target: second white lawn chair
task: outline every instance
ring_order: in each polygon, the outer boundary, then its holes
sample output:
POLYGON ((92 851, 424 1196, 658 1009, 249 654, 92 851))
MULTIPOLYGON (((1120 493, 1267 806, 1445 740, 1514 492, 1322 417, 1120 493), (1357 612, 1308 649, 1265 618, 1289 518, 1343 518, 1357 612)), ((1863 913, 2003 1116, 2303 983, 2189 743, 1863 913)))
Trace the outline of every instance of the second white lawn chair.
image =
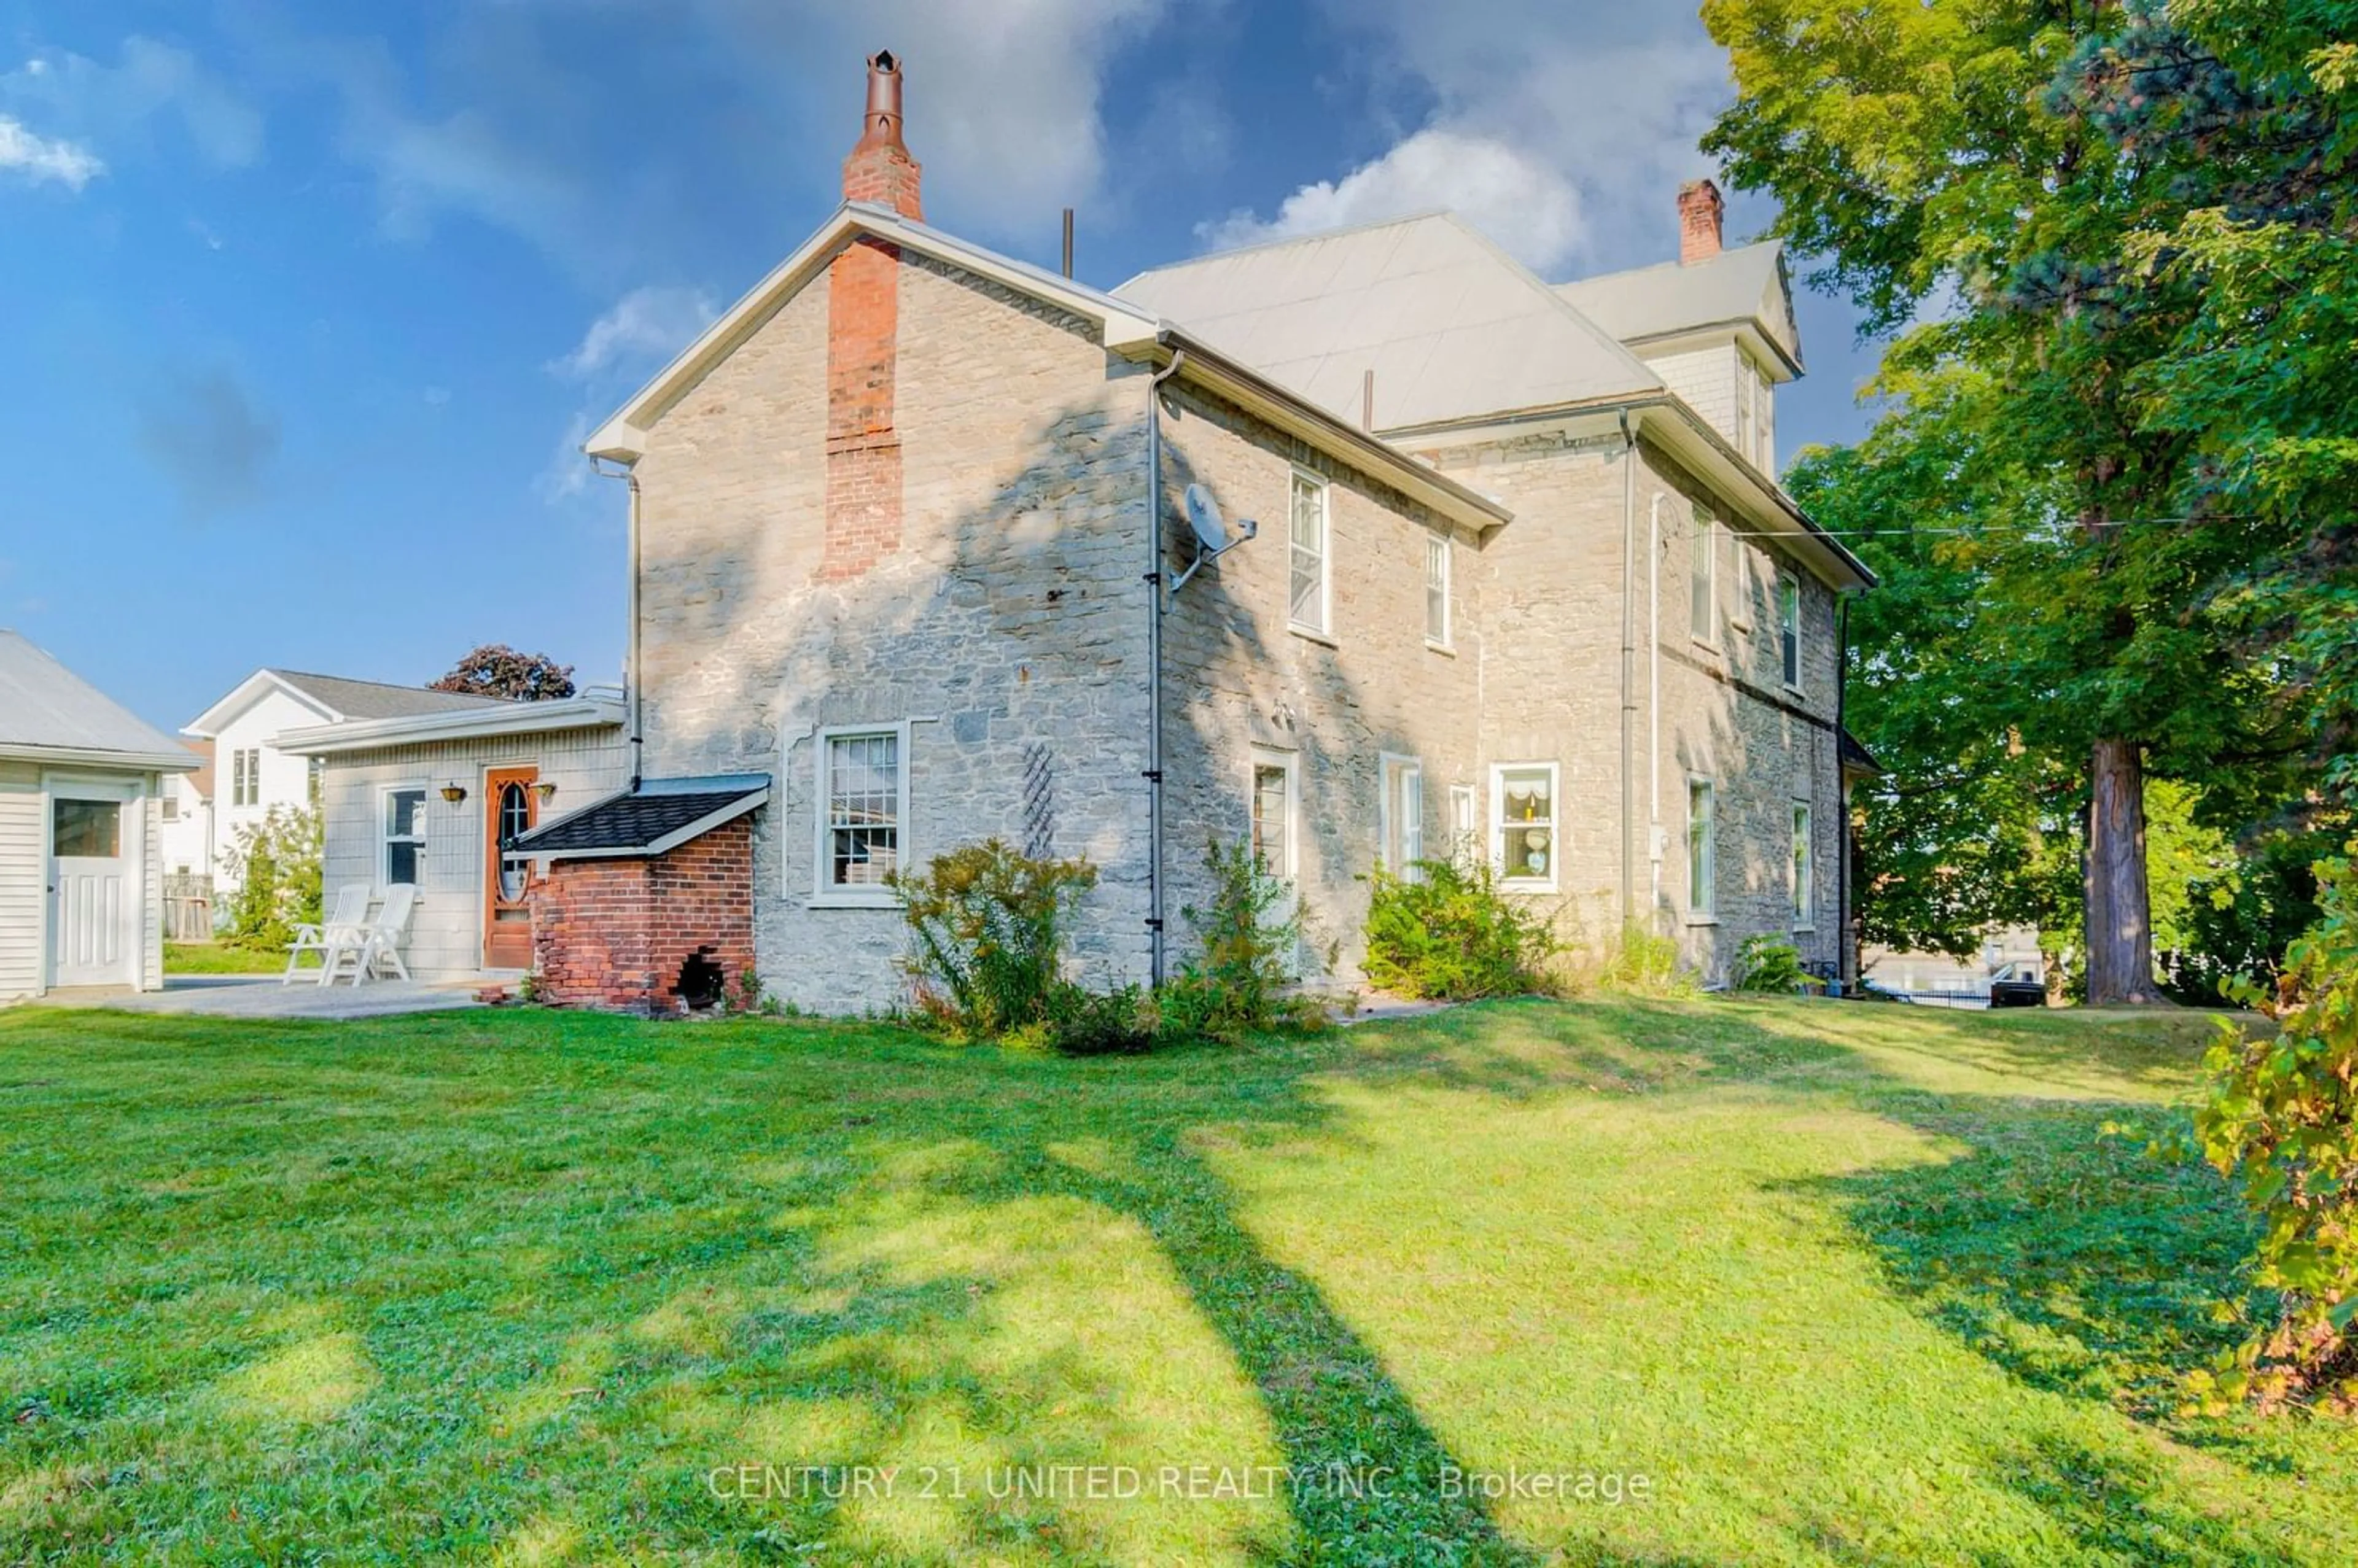
POLYGON ((341 938, 337 934, 347 933, 365 924, 372 891, 366 882, 344 884, 337 889, 332 905, 319 924, 298 924, 294 939, 289 945, 287 964, 281 985, 289 984, 297 975, 301 956, 308 952, 320 954, 323 978, 329 966, 329 952, 341 938))
POLYGON ((344 931, 327 951, 320 985, 327 985, 348 971, 355 987, 374 976, 379 965, 387 965, 400 979, 410 979, 400 950, 406 940, 417 893, 415 884, 398 883, 386 887, 384 902, 374 916, 344 931))

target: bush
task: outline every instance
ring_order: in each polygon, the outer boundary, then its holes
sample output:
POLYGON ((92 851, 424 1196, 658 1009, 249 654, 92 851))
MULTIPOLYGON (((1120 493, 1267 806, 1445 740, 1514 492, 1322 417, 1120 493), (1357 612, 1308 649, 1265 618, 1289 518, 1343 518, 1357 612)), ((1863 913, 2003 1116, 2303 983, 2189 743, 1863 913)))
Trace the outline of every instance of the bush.
POLYGON ((990 1038, 1048 1022, 1060 979, 1063 931, 1079 897, 1097 881, 1097 871, 1087 861, 1033 859, 996 838, 936 856, 920 874, 895 874, 889 882, 901 896, 913 946, 902 964, 913 979, 918 1008, 928 1017, 965 1038, 990 1038))
POLYGON ((1681 998, 1697 995, 1701 988, 1693 972, 1682 968, 1677 942, 1634 921, 1625 924, 1619 935, 1604 955, 1593 976, 1595 989, 1606 993, 1652 998, 1681 998))
POLYGON ((1068 982, 1059 984, 1052 994, 1047 1026, 1048 1044, 1063 1054, 1078 1056, 1143 1054, 1154 1046, 1161 1025, 1156 1005, 1138 985, 1129 985, 1109 993, 1098 993, 1068 982))
POLYGON ((1744 992, 1787 995, 1816 989, 1823 983, 1805 970, 1798 949, 1789 940, 1763 934, 1747 937, 1739 947, 1734 989, 1744 992))
POLYGON ((1247 1033, 1325 1022, 1325 1009, 1316 1000, 1291 994, 1303 942, 1303 917, 1286 883, 1264 871, 1246 842, 1224 848, 1217 838, 1208 840, 1204 864, 1215 885, 1208 907, 1184 906, 1182 913, 1201 945, 1201 957, 1184 966, 1156 997, 1159 1015, 1165 1036, 1233 1042, 1247 1033))
POLYGON ((1558 946, 1546 917, 1500 893, 1487 862, 1417 861, 1412 878, 1396 876, 1379 866, 1373 873, 1365 968, 1368 981, 1383 989, 1410 997, 1454 1000, 1527 993, 1543 988, 1543 968, 1558 946))
POLYGON ((2265 1407, 2308 1400, 2349 1411, 2358 1403, 2358 879, 2347 856, 2318 864, 2321 922, 2288 948, 2274 1000, 2247 979, 2229 987, 2230 997, 2272 1015, 2278 1029, 2273 1038, 2255 1038, 2235 1021, 2225 1020, 2205 1062, 2211 1081, 2209 1099, 2196 1111, 2194 1130, 2203 1156, 2225 1175, 2240 1175, 2244 1199, 2266 1226, 2254 1260, 2254 1284, 2278 1295, 2272 1319, 2191 1382, 2205 1403, 2255 1398, 2265 1407))
POLYGON ((227 903, 227 941, 254 948, 283 948, 292 942, 296 925, 321 919, 323 823, 318 811, 273 806, 260 823, 241 827, 224 858, 229 874, 239 882, 227 903))

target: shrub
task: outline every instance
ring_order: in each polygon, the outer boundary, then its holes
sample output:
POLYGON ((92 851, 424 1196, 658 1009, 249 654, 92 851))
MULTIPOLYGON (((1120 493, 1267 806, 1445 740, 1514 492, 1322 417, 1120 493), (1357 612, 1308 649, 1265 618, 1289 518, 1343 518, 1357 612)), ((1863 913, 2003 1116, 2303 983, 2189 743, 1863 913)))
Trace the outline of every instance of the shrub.
POLYGON ((1246 843, 1225 847, 1215 838, 1207 842, 1205 864, 1214 881, 1213 898, 1206 908, 1184 907, 1182 913, 1201 944, 1201 957, 1184 967, 1155 998, 1164 1035, 1232 1041, 1247 1033, 1325 1022, 1325 1009, 1314 1000, 1289 994, 1303 937, 1300 908, 1286 908, 1292 896, 1286 883, 1264 871, 1246 843))
POLYGON ((2254 1397, 2265 1407, 2309 1400, 2348 1411, 2358 1403, 2358 879, 2347 856, 2318 864, 2321 922, 2288 948, 2274 1000, 2247 979, 2232 984, 2229 995, 2274 1017, 2278 1031, 2273 1038, 2254 1038, 2235 1020, 2223 1021, 2205 1064, 2211 1079, 2209 1099, 2196 1111, 2194 1130, 2202 1153, 2223 1174, 2240 1175, 2243 1197, 2266 1226, 2254 1260, 2254 1284, 2278 1293, 2273 1317, 2208 1370, 2190 1379, 2199 1396, 2212 1404, 2254 1397))
POLYGON ((1458 1000, 1525 993, 1542 988, 1542 970, 1558 946, 1547 918, 1501 893, 1487 861, 1417 861, 1413 877, 1397 877, 1379 866, 1373 872, 1365 967, 1368 981, 1386 990, 1411 997, 1458 1000))
POLYGON ((1696 996, 1701 989, 1695 974, 1681 966, 1677 942, 1634 921, 1625 924, 1617 940, 1607 948, 1595 974, 1595 989, 1607 993, 1654 998, 1680 998, 1696 996))
POLYGON ((902 962, 914 982, 918 1008, 928 1017, 966 1038, 993 1038, 1021 1028, 1046 1023, 1058 984, 1063 932, 1077 899, 1097 881, 1097 871, 1084 860, 1033 860, 996 838, 936 857, 920 874, 895 874, 889 881, 901 897, 913 946, 902 962))
POLYGON ((260 822, 241 827, 224 858, 230 876, 239 882, 228 901, 226 938, 236 945, 260 948, 283 948, 292 941, 296 925, 320 920, 322 886, 322 820, 318 811, 274 805, 260 822))
POLYGON ((1739 946, 1735 988, 1739 991, 1772 994, 1789 994, 1815 989, 1822 983, 1805 970, 1798 949, 1788 940, 1761 933, 1747 938, 1739 946))
POLYGON ((1047 1025, 1048 1043, 1060 1053, 1078 1056, 1143 1054, 1153 1047, 1161 1025, 1156 1005, 1138 985, 1129 985, 1109 993, 1098 993, 1065 981, 1052 991, 1047 1025))

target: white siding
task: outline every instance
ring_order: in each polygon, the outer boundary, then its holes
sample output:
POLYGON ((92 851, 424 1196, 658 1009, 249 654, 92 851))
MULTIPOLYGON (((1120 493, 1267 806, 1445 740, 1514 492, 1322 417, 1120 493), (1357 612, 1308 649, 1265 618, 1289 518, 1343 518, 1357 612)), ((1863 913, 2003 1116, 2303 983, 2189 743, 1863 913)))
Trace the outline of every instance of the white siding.
POLYGON ((329 758, 323 786, 325 816, 324 896, 332 903, 335 888, 349 882, 382 883, 380 812, 384 789, 419 786, 427 791, 426 846, 417 907, 405 957, 413 975, 424 979, 471 976, 481 969, 485 801, 482 778, 488 769, 531 766, 557 791, 541 809, 543 821, 579 809, 627 782, 627 760, 619 728, 404 746, 329 758), (468 791, 464 802, 444 801, 440 789, 452 782, 468 791))
POLYGON ((150 774, 144 780, 145 797, 131 803, 130 809, 137 815, 140 829, 141 933, 138 989, 146 991, 163 989, 163 904, 160 776, 150 774))
POLYGON ((1661 354, 1647 361, 1671 389, 1732 443, 1736 440, 1736 347, 1730 342, 1705 349, 1661 354))
POLYGON ((0 761, 0 1003, 32 995, 42 988, 46 867, 45 842, 46 796, 41 791, 37 769, 0 761))
POLYGON ((285 730, 328 722, 331 715, 274 688, 220 730, 216 741, 213 844, 218 900, 224 902, 233 884, 222 861, 236 846, 239 828, 260 824, 273 806, 299 808, 308 805, 308 758, 278 751, 267 742, 285 730), (250 748, 260 752, 260 794, 256 804, 243 806, 235 803, 235 752, 250 748))

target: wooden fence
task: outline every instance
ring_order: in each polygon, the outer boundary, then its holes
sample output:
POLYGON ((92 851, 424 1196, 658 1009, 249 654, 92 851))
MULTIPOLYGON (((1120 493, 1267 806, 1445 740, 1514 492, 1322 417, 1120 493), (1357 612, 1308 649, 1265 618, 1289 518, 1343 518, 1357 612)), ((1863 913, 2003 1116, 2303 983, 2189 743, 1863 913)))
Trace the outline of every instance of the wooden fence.
POLYGON ((163 880, 164 939, 177 943, 211 941, 214 937, 212 878, 206 874, 167 874, 163 880))

